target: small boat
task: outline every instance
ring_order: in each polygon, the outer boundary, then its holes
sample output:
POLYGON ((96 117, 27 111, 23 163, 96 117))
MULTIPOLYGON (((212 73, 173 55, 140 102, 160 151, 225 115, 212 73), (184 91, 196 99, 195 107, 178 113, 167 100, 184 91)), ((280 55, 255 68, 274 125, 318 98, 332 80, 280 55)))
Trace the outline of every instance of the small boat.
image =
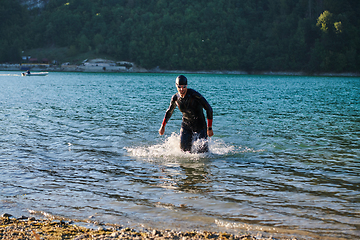
POLYGON ((21 73, 22 76, 47 76, 48 74, 48 72, 40 72, 30 73, 24 72, 26 73, 21 73))

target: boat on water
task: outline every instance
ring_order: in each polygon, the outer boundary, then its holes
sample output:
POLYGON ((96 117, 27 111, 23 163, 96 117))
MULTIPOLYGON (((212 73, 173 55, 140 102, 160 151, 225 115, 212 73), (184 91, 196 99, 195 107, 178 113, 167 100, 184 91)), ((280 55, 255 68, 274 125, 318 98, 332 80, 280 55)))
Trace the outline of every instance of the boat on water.
POLYGON ((25 72, 20 74, 23 76, 47 76, 48 74, 48 72, 41 72, 29 73, 25 72))

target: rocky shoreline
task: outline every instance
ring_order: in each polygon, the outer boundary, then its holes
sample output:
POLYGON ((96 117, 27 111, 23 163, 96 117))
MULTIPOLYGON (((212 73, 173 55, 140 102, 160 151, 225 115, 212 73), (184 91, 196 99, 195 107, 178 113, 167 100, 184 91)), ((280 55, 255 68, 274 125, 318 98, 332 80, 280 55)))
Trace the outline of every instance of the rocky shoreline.
MULTIPOLYGON (((4 213, 0 218, 0 239, 42 240, 71 239, 77 240, 86 239, 102 240, 115 239, 173 239, 175 240, 179 239, 183 240, 192 239, 216 239, 253 240, 276 240, 280 238, 257 236, 253 236, 248 234, 240 235, 239 236, 223 232, 193 231, 184 232, 172 230, 148 229, 144 229, 140 231, 128 227, 106 224, 98 225, 97 229, 83 227, 70 220, 48 219, 36 219, 33 217, 27 217, 23 216, 18 219, 10 214, 4 213)), ((281 238, 281 240, 296 240, 296 238, 281 238)))

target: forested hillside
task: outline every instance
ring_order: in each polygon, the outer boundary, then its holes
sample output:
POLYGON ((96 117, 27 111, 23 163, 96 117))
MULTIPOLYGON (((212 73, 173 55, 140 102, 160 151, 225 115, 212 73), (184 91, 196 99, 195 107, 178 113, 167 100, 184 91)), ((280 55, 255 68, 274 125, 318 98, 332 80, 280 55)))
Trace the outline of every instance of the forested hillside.
POLYGON ((17 0, 0 0, 0 62, 20 62, 21 52, 28 49, 52 46, 57 47, 66 47, 67 55, 74 55, 92 50, 100 54, 106 54, 117 60, 127 60, 149 69, 158 67, 162 69, 203 70, 277 71, 336 72, 358 72, 360 68, 360 0, 354 0, 142 0, 50 0, 44 8, 28 9, 17 0))

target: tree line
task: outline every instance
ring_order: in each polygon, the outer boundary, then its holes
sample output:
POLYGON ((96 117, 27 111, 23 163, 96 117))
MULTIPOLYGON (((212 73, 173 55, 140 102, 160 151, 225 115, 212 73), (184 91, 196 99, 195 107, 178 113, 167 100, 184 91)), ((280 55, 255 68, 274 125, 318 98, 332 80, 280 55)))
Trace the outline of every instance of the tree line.
POLYGON ((360 1, 356 0, 146 0, 49 0, 45 7, 29 9, 18 0, 0 0, 0 62, 19 62, 23 50, 50 46, 65 47, 69 56, 89 51, 108 55, 117 60, 126 60, 148 69, 158 68, 172 70, 208 70, 273 71, 338 72, 358 72, 360 68, 360 19, 357 14, 360 10, 360 1))

